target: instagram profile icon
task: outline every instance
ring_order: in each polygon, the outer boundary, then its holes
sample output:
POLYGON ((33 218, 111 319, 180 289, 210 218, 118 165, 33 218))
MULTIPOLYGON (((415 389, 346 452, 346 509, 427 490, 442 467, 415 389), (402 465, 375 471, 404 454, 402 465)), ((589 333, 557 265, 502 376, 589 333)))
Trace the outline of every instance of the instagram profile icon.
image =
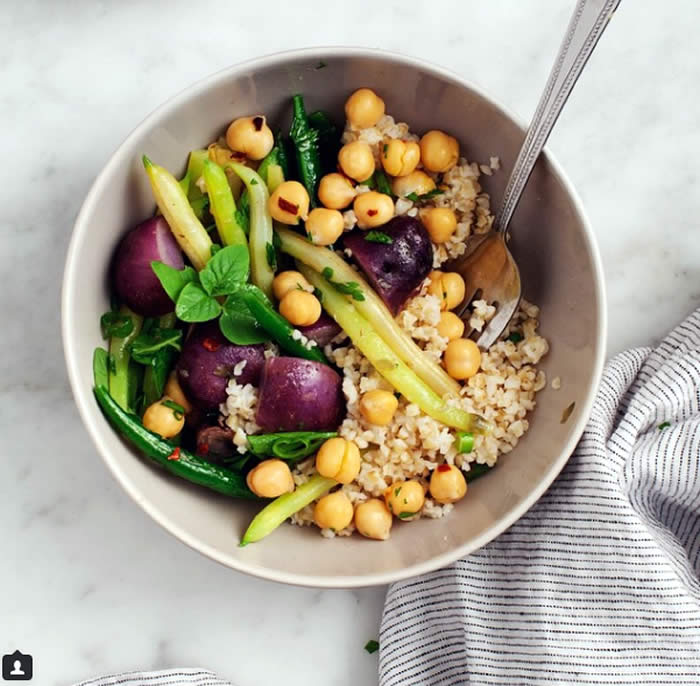
POLYGON ((28 681, 32 679, 33 673, 33 660, 32 655, 24 654, 17 650, 12 653, 2 656, 2 679, 8 681, 28 681))

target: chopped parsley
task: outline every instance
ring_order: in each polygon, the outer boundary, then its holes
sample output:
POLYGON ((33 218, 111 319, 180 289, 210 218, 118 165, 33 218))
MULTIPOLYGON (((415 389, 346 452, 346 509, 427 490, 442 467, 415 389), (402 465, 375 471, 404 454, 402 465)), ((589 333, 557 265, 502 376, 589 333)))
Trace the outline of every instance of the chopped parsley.
POLYGON ((658 430, 662 430, 670 426, 671 425, 670 422, 666 421, 665 421, 658 426, 658 430))
POLYGON ((250 181, 250 185, 257 185, 258 183, 258 181, 254 178, 253 177, 250 181))
POLYGON ((266 256, 268 264, 274 272, 277 268, 277 257, 275 248, 272 242, 268 242, 266 245, 266 256))
POLYGON ((167 399, 162 401, 162 405, 172 410, 174 415, 175 419, 179 421, 185 415, 185 410, 183 406, 169 399, 167 399))
POLYGON ((405 197, 413 202, 425 201, 430 199, 438 195, 444 194, 443 190, 436 188, 423 194, 418 195, 418 194, 414 192, 408 193, 405 197))
POLYGON ((364 240, 371 242, 385 244, 393 244, 393 239, 389 235, 384 232, 376 230, 369 230, 364 236, 364 240))
POLYGON ((383 146, 383 154, 385 158, 387 155, 389 146, 385 143, 383 146))
POLYGON ((394 496, 397 497, 400 493, 402 489, 402 487, 399 487, 394 490, 394 496))
POLYGON ((522 341, 524 337, 523 336, 520 332, 513 332, 508 336, 507 340, 517 344, 518 342, 522 341))
POLYGON ((407 519, 412 517, 416 515, 418 513, 412 512, 403 512, 398 514, 399 519, 407 519))
POLYGON ((360 301, 366 300, 358 283, 353 281, 345 282, 336 282, 332 280, 333 274, 333 270, 329 267, 325 267, 322 271, 322 276, 339 292, 351 296, 353 300, 360 301))
POLYGON ((368 641, 364 647, 365 651, 370 654, 377 652, 379 648, 379 642, 373 639, 368 641))

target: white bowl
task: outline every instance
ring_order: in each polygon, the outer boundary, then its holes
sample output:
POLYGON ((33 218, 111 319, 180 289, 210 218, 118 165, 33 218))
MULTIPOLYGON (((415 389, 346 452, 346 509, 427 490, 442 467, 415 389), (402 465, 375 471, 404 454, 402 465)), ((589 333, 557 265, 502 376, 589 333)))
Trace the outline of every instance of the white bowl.
POLYGON ((225 498, 160 472, 122 441, 102 415, 92 395, 92 350, 102 342, 98 318, 109 306, 107 275, 110 258, 122 234, 153 211, 154 202, 140 161, 143 153, 177 173, 184 168, 188 151, 214 139, 234 117, 263 111, 273 123, 289 122, 291 94, 302 92, 310 109, 325 108, 342 120, 342 104, 349 93, 361 86, 373 87, 386 100, 388 112, 418 132, 437 127, 457 136, 468 159, 488 162, 490 155, 499 156, 504 170, 483 181, 497 206, 524 134, 522 128, 505 109, 457 75, 415 59, 382 51, 353 48, 318 48, 266 56, 230 68, 205 79, 168 101, 138 125, 105 165, 88 194, 76 222, 66 262, 63 291, 63 337, 69 377, 81 416, 108 468, 136 503, 172 534, 196 550, 236 570, 280 582, 319 587, 354 587, 388 583, 439 568, 485 545, 512 524, 536 502, 564 466, 583 431, 600 377, 604 358, 606 322, 602 269, 596 243, 575 190, 549 153, 540 160, 512 223, 512 250, 520 266, 525 297, 541 306, 541 331, 552 347, 540 366, 550 378, 561 376, 562 389, 540 391, 529 431, 513 452, 501 458, 497 468, 471 485, 468 495, 447 518, 395 524, 390 541, 378 543, 357 536, 324 540, 315 529, 284 525, 263 542, 240 549, 238 540, 257 507, 225 498), (562 423, 562 412, 574 401, 576 406, 568 420, 562 423))

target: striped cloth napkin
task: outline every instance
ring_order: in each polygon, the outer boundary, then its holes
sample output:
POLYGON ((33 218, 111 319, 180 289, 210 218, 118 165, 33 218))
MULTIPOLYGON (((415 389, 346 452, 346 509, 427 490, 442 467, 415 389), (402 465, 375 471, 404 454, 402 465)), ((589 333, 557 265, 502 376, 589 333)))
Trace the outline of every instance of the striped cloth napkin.
MULTIPOLYGON (((700 379, 700 309, 671 333, 657 349, 638 349, 619 354, 607 366, 591 419, 579 446, 557 481, 530 512, 485 548, 447 568, 389 588, 380 635, 379 686, 411 686, 565 684, 700 684, 700 379)), ((76 686, 230 686, 209 671, 180 669, 160 672, 123 674, 82 682, 76 686)))
POLYGON ((618 355, 607 365, 591 418, 577 450, 556 482, 529 513, 488 546, 447 568, 389 588, 380 635, 380 686, 482 684, 700 684, 700 375, 700 309, 680 325, 655 349, 636 349, 618 355))

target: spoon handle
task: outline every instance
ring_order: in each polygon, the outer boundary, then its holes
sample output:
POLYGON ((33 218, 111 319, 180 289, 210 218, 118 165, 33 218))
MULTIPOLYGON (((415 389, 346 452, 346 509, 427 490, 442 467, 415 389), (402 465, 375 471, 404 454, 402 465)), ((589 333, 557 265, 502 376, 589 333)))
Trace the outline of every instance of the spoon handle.
POLYGON ((505 232, 537 160, 572 90, 615 10, 621 0, 578 0, 545 88, 506 187, 501 208, 494 222, 494 230, 505 232))

